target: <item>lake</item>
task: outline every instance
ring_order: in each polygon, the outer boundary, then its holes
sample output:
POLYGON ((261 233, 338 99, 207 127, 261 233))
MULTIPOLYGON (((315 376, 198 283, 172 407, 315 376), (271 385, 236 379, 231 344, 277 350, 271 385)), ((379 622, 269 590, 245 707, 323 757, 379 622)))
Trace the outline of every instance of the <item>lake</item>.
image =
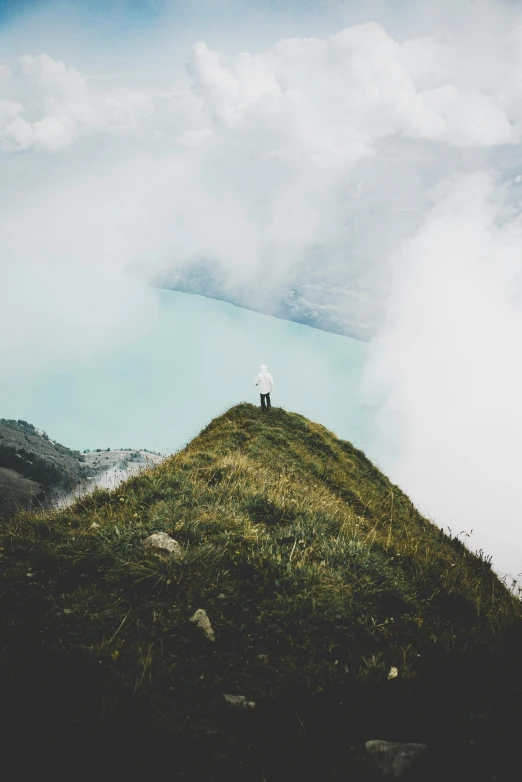
POLYGON ((36 380, 25 385, 5 384, 0 391, 1 417, 23 419, 46 431, 51 438, 73 449, 144 448, 170 454, 184 446, 214 417, 241 401, 260 403, 254 381, 261 363, 266 363, 274 378, 273 405, 294 411, 320 423, 371 455, 374 439, 371 408, 365 404, 361 387, 368 348, 366 343, 235 307, 226 303, 193 295, 155 288, 153 313, 129 342, 93 358, 60 364, 52 363, 47 371, 39 372, 36 380))

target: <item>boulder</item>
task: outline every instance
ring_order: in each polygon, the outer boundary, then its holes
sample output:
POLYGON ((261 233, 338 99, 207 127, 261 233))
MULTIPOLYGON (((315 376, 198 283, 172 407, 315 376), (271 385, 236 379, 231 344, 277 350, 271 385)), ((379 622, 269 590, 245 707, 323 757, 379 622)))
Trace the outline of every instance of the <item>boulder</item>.
POLYGON ((144 548, 149 549, 159 549, 167 552, 173 555, 177 558, 181 557, 183 552, 182 548, 177 541, 164 532, 157 532, 152 534, 143 541, 144 548))
POLYGON ((246 697, 242 695, 234 695, 222 693, 224 698, 230 705, 243 709, 250 708, 255 708, 255 702, 251 701, 247 701, 246 697))
POLYGON ((366 749, 372 759, 375 770, 379 772, 382 779, 398 779, 407 771, 411 768, 424 753, 427 748, 425 744, 392 742, 377 740, 372 740, 365 743, 366 749))
POLYGON ((198 609, 190 619, 190 621, 196 624, 203 632, 208 640, 215 641, 215 635, 209 619, 206 613, 203 609, 198 609))

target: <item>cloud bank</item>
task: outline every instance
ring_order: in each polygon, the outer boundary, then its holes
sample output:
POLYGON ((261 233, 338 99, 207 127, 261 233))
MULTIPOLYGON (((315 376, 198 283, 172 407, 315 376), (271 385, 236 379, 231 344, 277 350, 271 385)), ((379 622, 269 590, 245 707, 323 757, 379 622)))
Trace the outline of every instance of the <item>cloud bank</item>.
POLYGON ((189 134, 195 118, 186 112, 194 97, 198 102, 197 130, 205 129, 210 136, 220 132, 250 139, 259 149, 272 152, 298 144, 299 151, 317 155, 324 163, 331 154, 337 162, 352 162, 376 151, 372 143, 390 136, 444 143, 460 147, 487 147, 520 142, 522 113, 518 99, 521 59, 522 25, 479 35, 472 25, 464 39, 443 28, 431 36, 397 41, 377 21, 348 27, 324 38, 290 38, 276 42, 267 52, 241 52, 232 56, 211 49, 205 42, 194 42, 187 69, 193 81, 189 87, 164 93, 140 91, 128 86, 126 90, 99 92, 98 85, 76 69, 44 53, 34 56, 24 54, 2 65, 0 72, 1 107, 0 134, 2 151, 27 150, 58 151, 95 132, 141 136, 152 128, 173 136, 168 115, 174 113, 189 134))
MULTIPOLYGON (((82 51, 82 68, 55 55, 53 46, 42 52, 23 50, 0 62, 0 151, 1 329, 12 336, 2 348, 3 365, 19 369, 35 333, 47 342, 56 360, 116 344, 152 312, 146 281, 175 279, 193 269, 216 280, 222 293, 268 312, 295 307, 325 327, 373 337, 367 392, 376 404, 382 429, 381 464, 440 526, 474 528, 477 544, 502 559, 501 569, 522 570, 516 486, 516 444, 521 426, 517 402, 522 390, 516 355, 520 329, 519 182, 522 129, 522 14, 517 5, 464 2, 458 5, 419 3, 415 12, 383 3, 368 5, 366 11, 325 3, 321 34, 306 34, 289 5, 284 20, 272 13, 268 46, 252 26, 232 43, 216 47, 210 27, 192 25, 184 43, 163 51, 162 68, 147 67, 147 78, 127 78, 82 51), (87 332, 80 319, 93 313, 87 332)), ((141 52, 166 38, 150 26, 140 39, 128 38, 130 73, 139 73, 141 52)), ((23 41, 23 25, 12 40, 23 41)))
POLYGON ((519 496, 522 431, 522 409, 519 402, 522 385, 522 365, 518 357, 522 340, 522 224, 518 202, 489 175, 479 173, 448 183, 418 232, 401 247, 395 263, 395 282, 386 327, 373 345, 368 386, 380 400, 378 416, 386 436, 388 452, 384 458, 398 484, 405 486, 424 512, 442 526, 449 526, 454 534, 474 530, 466 544, 489 555, 500 572, 518 575, 522 569, 521 501, 519 496))
POLYGON ((56 155, 55 169, 64 166, 57 153, 65 151, 77 161, 84 159, 97 168, 97 202, 120 176, 122 183, 134 178, 127 230, 134 250, 127 262, 145 276, 176 286, 197 263, 203 263, 203 276, 214 275, 220 296, 275 314, 305 319, 308 312, 314 325, 364 338, 376 331, 391 282, 390 251, 419 225, 427 208, 426 190, 456 168, 475 171, 502 149, 515 149, 522 131, 518 81, 521 28, 510 24, 499 30, 469 27, 466 36, 442 25, 429 36, 398 39, 375 21, 352 25, 324 37, 286 38, 261 51, 246 51, 228 55, 200 41, 191 44, 187 86, 172 84, 164 71, 155 83, 120 83, 106 75, 91 77, 47 55, 23 55, 3 64, 0 73, 0 149, 7 153, 30 151, 56 155), (117 148, 118 169, 107 183, 106 160, 117 148), (134 219, 146 211, 147 220, 134 219))

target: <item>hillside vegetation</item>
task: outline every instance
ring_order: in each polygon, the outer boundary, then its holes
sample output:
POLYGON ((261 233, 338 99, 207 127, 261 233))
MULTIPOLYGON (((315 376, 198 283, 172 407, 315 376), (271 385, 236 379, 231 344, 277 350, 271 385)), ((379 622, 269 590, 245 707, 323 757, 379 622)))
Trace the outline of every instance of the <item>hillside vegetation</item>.
POLYGON ((163 455, 144 449, 98 449, 81 453, 51 440, 47 434, 26 421, 20 420, 0 419, 0 521, 23 509, 45 508, 68 499, 73 491, 75 495, 81 495, 91 490, 107 471, 115 473, 111 478, 113 485, 128 475, 138 471, 147 464, 153 465, 162 461, 163 455))
POLYGON ((81 481, 87 474, 83 455, 51 440, 46 433, 23 420, 0 419, 0 518, 10 514, 17 509, 31 504, 44 505, 54 489, 69 490, 81 481))
POLYGON ((175 779, 271 782, 282 780, 360 780, 368 778, 364 744, 369 738, 427 743, 426 763, 413 769, 410 779, 502 780, 516 759, 522 697, 522 607, 492 572, 488 559, 474 554, 421 516, 409 500, 358 449, 301 416, 276 409, 265 415, 245 402, 212 421, 184 450, 111 492, 96 491, 63 512, 21 513, 0 529, 0 734, 19 764, 38 771, 85 768, 98 773, 167 771, 175 779), (181 556, 146 549, 142 542, 153 532, 165 532, 181 544, 181 556), (216 637, 210 641, 190 618, 200 608, 207 613, 216 637), (223 695, 243 695, 254 707, 234 708, 223 695), (32 750, 15 755, 19 743, 32 750))

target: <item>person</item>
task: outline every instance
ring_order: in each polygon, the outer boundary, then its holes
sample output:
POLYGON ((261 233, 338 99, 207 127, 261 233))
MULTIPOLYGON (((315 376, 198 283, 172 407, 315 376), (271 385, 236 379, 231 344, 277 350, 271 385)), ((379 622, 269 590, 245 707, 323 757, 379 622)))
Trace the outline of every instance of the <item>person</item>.
POLYGON ((274 382, 271 374, 267 370, 267 366, 263 364, 260 368, 260 371, 255 381, 255 385, 259 386, 261 402, 261 408, 263 412, 271 409, 270 393, 274 388, 274 382))

